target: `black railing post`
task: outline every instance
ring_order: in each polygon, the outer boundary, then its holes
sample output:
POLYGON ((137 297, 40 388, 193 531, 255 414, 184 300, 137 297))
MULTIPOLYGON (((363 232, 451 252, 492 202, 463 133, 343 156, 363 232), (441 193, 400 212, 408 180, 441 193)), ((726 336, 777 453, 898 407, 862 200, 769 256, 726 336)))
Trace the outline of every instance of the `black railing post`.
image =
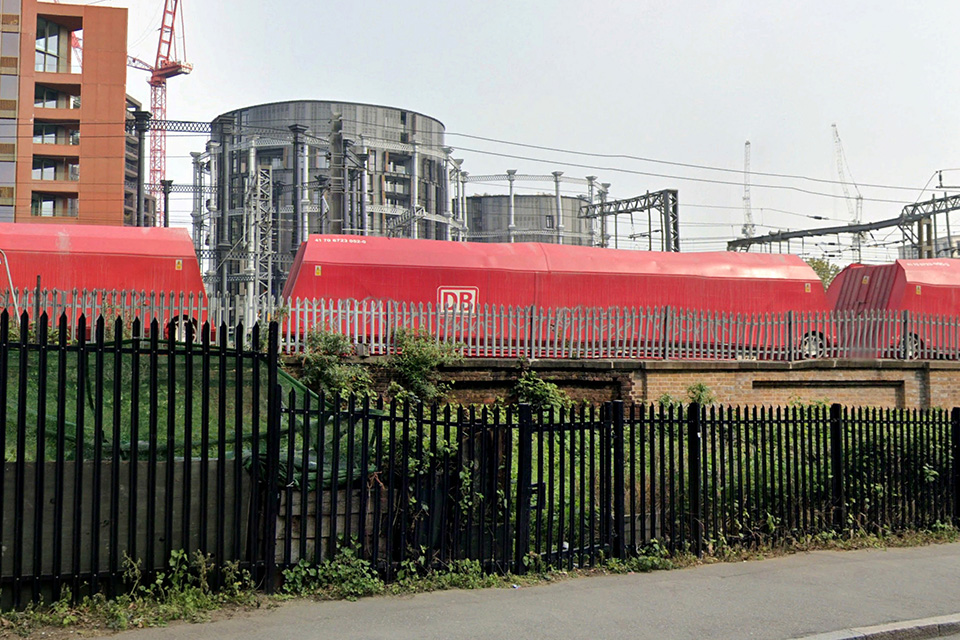
POLYGON ((517 509, 516 519, 514 571, 518 574, 524 574, 526 569, 524 561, 529 551, 529 535, 531 500, 532 456, 532 440, 534 427, 532 417, 531 405, 522 402, 519 407, 517 499, 515 504, 517 509))
POLYGON ((842 406, 836 403, 831 405, 829 414, 831 475, 831 493, 834 529, 838 531, 843 528, 845 521, 845 499, 843 491, 843 462, 844 456, 842 431, 843 427, 842 420, 842 406))
POLYGON ((703 545, 703 525, 701 491, 701 405, 697 403, 692 403, 687 406, 687 433, 688 489, 690 494, 689 505, 689 527, 692 550, 698 557, 702 557, 703 545))
POLYGON ((599 471, 590 475, 595 477, 594 483, 599 489, 599 523, 600 544, 604 554, 613 555, 613 510, 611 486, 613 479, 612 450, 613 414, 612 401, 608 401, 602 405, 600 413, 600 426, 599 471))
MULTIPOLYGON (((267 421, 266 466, 264 519, 264 539, 263 543, 265 567, 264 579, 266 592, 272 593, 276 586, 276 539, 277 519, 279 511, 279 495, 278 488, 280 445, 281 415, 281 397, 282 391, 278 383, 279 355, 279 343, 278 326, 276 322, 271 322, 269 328, 269 336, 267 353, 268 411, 267 421)), ((259 470, 254 471, 259 474, 259 470)))
POLYGON ((953 503, 953 521, 955 526, 960 524, 960 407, 954 407, 951 412, 951 476, 953 503))
POLYGON ((619 400, 612 403, 613 420, 612 425, 613 453, 613 529, 612 533, 613 537, 612 553, 614 558, 625 558, 625 487, 624 474, 625 470, 624 441, 624 402, 619 400))

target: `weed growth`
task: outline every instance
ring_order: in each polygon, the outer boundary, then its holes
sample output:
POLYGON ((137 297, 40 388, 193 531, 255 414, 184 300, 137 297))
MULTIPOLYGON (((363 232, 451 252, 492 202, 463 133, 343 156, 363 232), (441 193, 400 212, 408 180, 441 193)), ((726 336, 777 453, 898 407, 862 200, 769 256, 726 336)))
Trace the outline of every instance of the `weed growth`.
POLYGON ((365 366, 355 363, 350 363, 347 359, 355 354, 355 348, 348 338, 340 334, 328 331, 314 330, 306 335, 305 350, 300 357, 301 375, 302 382, 311 388, 319 389, 331 394, 368 396, 372 394, 372 380, 365 366))
POLYGON ((5 612, 0 616, 0 627, 22 636, 43 628, 82 627, 88 629, 120 630, 164 625, 172 620, 205 621, 211 612, 230 606, 258 606, 261 598, 256 592, 250 575, 233 563, 227 563, 221 571, 222 587, 216 591, 211 584, 213 566, 210 557, 198 552, 191 554, 179 550, 172 553, 166 571, 158 573, 153 581, 145 583, 140 563, 125 557, 124 579, 128 592, 111 599, 101 594, 87 596, 74 603, 66 586, 58 600, 48 605, 41 603, 31 605, 21 611, 5 612))
POLYGON ((454 345, 439 342, 427 334, 399 330, 393 335, 396 352, 387 358, 384 364, 391 379, 387 394, 398 400, 414 400, 427 403, 442 400, 450 390, 450 384, 441 382, 440 368, 454 364, 462 360, 454 345))

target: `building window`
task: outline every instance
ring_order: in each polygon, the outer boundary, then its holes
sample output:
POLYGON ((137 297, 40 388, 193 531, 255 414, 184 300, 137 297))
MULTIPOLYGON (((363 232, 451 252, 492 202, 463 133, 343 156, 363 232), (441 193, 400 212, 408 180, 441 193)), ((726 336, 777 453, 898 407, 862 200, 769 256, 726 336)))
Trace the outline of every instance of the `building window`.
POLYGON ((15 183, 15 176, 16 162, 6 161, 4 162, 0 162, 0 185, 5 186, 13 186, 15 183))
POLYGON ((57 144, 57 132, 58 128, 56 125, 42 124, 34 124, 33 141, 36 144, 57 144))
POLYGON ((55 210, 56 200, 55 196, 40 194, 33 194, 32 201, 31 212, 33 216, 48 217, 53 217, 55 214, 55 210))
POLYGON ((554 216, 552 215, 549 215, 545 216, 545 228, 548 229, 553 229, 554 227, 554 216))
POLYGON ((0 56, 14 58, 20 58, 20 33, 4 32, 0 37, 0 56))
POLYGON ((33 161, 32 178, 34 180, 56 180, 56 171, 57 165, 55 161, 46 159, 39 159, 35 158, 33 161))
POLYGON ((16 120, 12 119, 0 119, 0 145, 15 145, 17 133, 17 127, 16 120))
POLYGON ((60 94, 58 91, 49 88, 42 85, 36 85, 35 90, 35 99, 34 106, 40 108, 58 108, 58 101, 60 94))
POLYGON ((43 18, 38 18, 37 27, 36 47, 35 70, 41 72, 57 72, 59 68, 59 62, 60 26, 43 18))
POLYGON ((9 100, 16 101, 18 98, 18 76, 0 75, 0 100, 9 100))
POLYGON ((41 217, 78 217, 78 198, 67 198, 51 194, 34 193, 32 196, 31 209, 31 215, 41 217))

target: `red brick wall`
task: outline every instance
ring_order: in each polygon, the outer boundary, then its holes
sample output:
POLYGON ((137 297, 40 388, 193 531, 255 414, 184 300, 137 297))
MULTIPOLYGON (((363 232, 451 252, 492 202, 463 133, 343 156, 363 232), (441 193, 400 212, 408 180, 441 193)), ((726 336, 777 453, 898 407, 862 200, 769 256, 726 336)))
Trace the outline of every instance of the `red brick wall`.
MULTIPOLYGON (((875 361, 799 363, 702 363, 595 361, 537 361, 530 366, 542 379, 558 384, 573 399, 594 402, 616 399, 640 402, 656 400, 664 395, 686 401, 689 386, 699 383, 706 385, 720 404, 782 405, 794 402, 835 402, 847 405, 918 408, 960 406, 960 364, 875 361)), ((452 399, 461 402, 491 403, 497 396, 507 398, 521 370, 515 361, 474 361, 445 371, 446 376, 454 381, 452 399)))
MULTIPOLYGON (((485 404, 500 398, 510 400, 513 387, 525 367, 534 370, 543 380, 557 384, 574 400, 595 403, 618 399, 637 402, 655 401, 665 394, 680 400, 688 400, 688 387, 698 383, 706 384, 718 403, 749 405, 783 405, 795 402, 834 402, 854 406, 916 408, 960 406, 960 363, 874 361, 826 361, 793 363, 730 362, 714 363, 645 361, 543 360, 522 364, 511 360, 478 360, 468 361, 442 371, 445 378, 453 383, 450 399, 455 402, 485 404)), ((389 384, 383 368, 371 367, 378 392, 384 392, 389 384)), ((374 358, 363 359, 372 363, 374 358)))

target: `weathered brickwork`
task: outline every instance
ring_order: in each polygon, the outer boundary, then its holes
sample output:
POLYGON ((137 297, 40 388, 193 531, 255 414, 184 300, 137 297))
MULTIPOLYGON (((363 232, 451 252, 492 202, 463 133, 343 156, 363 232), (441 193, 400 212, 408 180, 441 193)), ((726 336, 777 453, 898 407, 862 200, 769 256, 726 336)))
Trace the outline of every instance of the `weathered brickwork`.
MULTIPOLYGON (((799 363, 615 361, 542 360, 528 363, 506 360, 471 360, 443 370, 444 378, 453 382, 451 400, 462 403, 488 404, 500 399, 512 400, 513 388, 525 367, 532 369, 544 380, 555 383, 574 400, 595 403, 618 399, 637 402, 654 401, 666 395, 676 399, 687 400, 689 386, 699 383, 706 385, 718 402, 725 404, 758 405, 783 405, 795 402, 820 402, 859 406, 916 408, 960 406, 960 363, 875 361, 824 361, 799 363)), ((389 384, 382 367, 370 366, 377 390, 382 393, 389 384)), ((373 363, 376 359, 368 358, 364 362, 373 363)))
MULTIPOLYGON (((835 402, 847 405, 918 408, 960 406, 960 364, 876 361, 801 363, 719 363, 538 361, 529 365, 543 379, 557 384, 574 399, 595 402, 614 399, 639 402, 654 401, 666 395, 676 399, 687 399, 689 386, 699 383, 706 385, 720 404, 783 405, 795 402, 835 402)), ((454 381, 453 399, 462 402, 480 403, 493 402, 497 397, 508 398, 521 369, 516 362, 491 360, 471 363, 444 372, 454 381)))

